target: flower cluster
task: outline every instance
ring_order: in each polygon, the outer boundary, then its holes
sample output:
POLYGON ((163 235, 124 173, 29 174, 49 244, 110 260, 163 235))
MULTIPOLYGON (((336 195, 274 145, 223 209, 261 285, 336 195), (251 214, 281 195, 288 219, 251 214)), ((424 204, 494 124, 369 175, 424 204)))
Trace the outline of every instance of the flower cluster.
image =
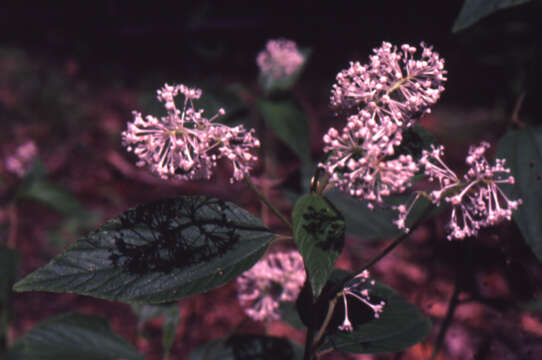
POLYGON ((252 152, 260 146, 259 140, 254 137, 254 130, 247 131, 242 125, 231 128, 225 125, 213 122, 217 117, 225 115, 225 109, 220 109, 217 114, 210 118, 203 117, 203 110, 196 110, 193 101, 199 99, 202 93, 200 89, 190 88, 181 84, 172 86, 165 84, 163 88, 157 91, 158 101, 163 102, 167 112, 167 116, 158 118, 151 115, 143 116, 138 112, 133 112, 134 118, 133 122, 128 122, 126 131, 122 132, 122 142, 128 151, 132 151, 139 157, 138 166, 148 166, 163 179, 176 178, 184 180, 209 179, 218 160, 224 158, 232 161, 233 171, 231 182, 242 180, 249 173, 258 159, 252 152), (184 97, 184 104, 182 110, 177 108, 174 98, 181 93, 184 97))
POLYGON ((301 255, 296 251, 289 251, 271 253, 257 263, 237 279, 238 293, 238 298, 242 306, 244 306, 246 314, 253 319, 259 321, 268 320, 266 321, 276 320, 280 318, 279 310, 280 302, 290 302, 295 301, 305 281, 305 271, 301 255))
POLYGON ((304 56, 299 51, 295 42, 290 40, 279 39, 277 40, 269 40, 266 45, 266 49, 259 53, 256 60, 261 73, 266 77, 274 79, 278 79, 294 75, 301 67, 305 60, 304 56))
POLYGON ((38 149, 33 141, 29 141, 21 145, 17 148, 14 154, 9 156, 5 159, 5 163, 6 169, 10 172, 15 174, 19 177, 24 177, 29 171, 38 152, 38 149))
POLYGON ((385 306, 385 302, 381 301, 377 304, 373 304, 371 301, 371 297, 369 294, 369 288, 375 284, 375 280, 369 280, 369 272, 366 270, 357 275, 349 282, 350 284, 345 287, 342 292, 342 296, 343 300, 345 317, 342 324, 338 326, 339 330, 351 332, 354 329, 348 315, 348 301, 347 296, 351 296, 358 300, 370 308, 373 312, 375 318, 379 318, 385 306))
MULTIPOLYGON (((510 200, 498 185, 503 183, 514 184, 514 177, 509 175, 510 171, 505 165, 505 159, 495 159, 495 165, 491 166, 484 155, 490 144, 484 141, 478 146, 470 146, 465 162, 469 167, 462 180, 442 160, 444 150, 442 146, 437 147, 433 146, 429 152, 424 149, 420 162, 430 180, 438 180, 439 188, 429 193, 432 202, 438 205, 442 200, 451 205, 452 209, 448 226, 449 230, 448 239, 461 239, 471 236, 476 236, 481 228, 494 225, 504 220, 511 220, 512 212, 522 203, 521 199, 510 200)), ((397 225, 404 224, 404 220, 412 207, 411 205, 409 209, 401 208, 397 225)))
POLYGON ((324 152, 329 154, 326 162, 320 165, 329 175, 331 184, 351 195, 368 201, 370 207, 383 202, 383 197, 398 192, 404 191, 410 184, 410 180, 419 169, 417 164, 410 154, 397 154, 396 148, 401 145, 403 139, 402 132, 413 123, 422 114, 429 111, 429 106, 436 102, 444 88, 445 75, 444 62, 433 49, 422 43, 421 59, 415 60, 416 48, 406 44, 401 47, 401 51, 385 41, 380 48, 375 49, 368 65, 352 62, 349 69, 341 71, 337 76, 337 82, 333 87, 331 99, 332 106, 344 109, 350 113, 346 125, 341 132, 332 127, 324 137, 324 152))

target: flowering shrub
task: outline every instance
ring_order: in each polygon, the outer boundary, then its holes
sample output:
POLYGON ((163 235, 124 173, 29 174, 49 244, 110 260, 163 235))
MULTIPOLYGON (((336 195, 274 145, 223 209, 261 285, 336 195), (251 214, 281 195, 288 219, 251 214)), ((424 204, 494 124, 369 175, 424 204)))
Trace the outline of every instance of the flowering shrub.
MULTIPOLYGON (((261 144, 254 129, 247 130, 243 125, 229 126, 220 122, 226 111, 222 107, 210 118, 197 105, 204 91, 181 84, 165 85, 157 91, 157 98, 165 107, 167 115, 160 117, 133 112, 133 118, 122 133, 122 145, 137 158, 136 166, 144 166, 164 180, 210 180, 215 169, 223 164, 231 170, 230 182, 243 182, 282 223, 281 234, 268 228, 263 221, 234 203, 203 195, 193 195, 155 201, 127 210, 77 242, 46 265, 23 278, 13 287, 18 291, 44 291, 76 293, 114 301, 122 301, 141 306, 156 306, 208 291, 236 279, 239 303, 252 321, 283 321, 301 325, 307 329, 304 347, 287 340, 269 336, 235 335, 208 345, 239 358, 239 338, 252 358, 264 358, 262 351, 281 354, 286 358, 311 360, 331 350, 362 353, 398 352, 425 339, 431 328, 430 320, 415 306, 389 287, 370 277, 368 270, 408 237, 410 232, 431 215, 436 207, 450 208, 447 238, 467 241, 482 229, 512 218, 523 201, 500 187, 516 184, 511 170, 500 156, 492 165, 484 156, 490 145, 486 142, 468 149, 466 174, 461 177, 444 162, 444 146, 411 139, 411 134, 421 132, 418 119, 431 111, 443 92, 447 73, 440 55, 423 42, 419 48, 406 44, 399 47, 386 42, 374 50, 367 64, 353 62, 336 76, 336 83, 332 86, 330 104, 336 116, 336 125, 327 130, 323 138, 323 160, 318 163, 307 194, 297 194, 290 219, 275 206, 272 199, 253 182, 261 144), (326 194, 333 187, 365 204, 372 210, 383 208, 395 211, 396 218, 388 220, 404 232, 364 267, 349 272, 334 267, 345 245, 345 215, 326 194), (413 210, 424 199, 431 203, 422 216, 412 216, 413 210), (275 244, 279 239, 287 244, 279 250, 275 244), (424 149, 412 152, 413 141, 424 149)), ((299 150, 298 133, 290 132, 293 126, 280 126, 281 116, 302 113, 288 92, 303 68, 307 54, 300 51, 294 41, 271 40, 257 58, 264 97, 257 106, 268 127, 295 152, 301 161, 310 162, 310 151, 299 150), (279 98, 268 96, 270 91, 283 92, 279 98), (280 113, 279 119, 268 115, 274 112, 280 113)), ((103 324, 80 315, 71 315, 54 319, 35 330, 47 332, 59 324, 110 334, 103 324)), ((13 172, 22 175, 35 150, 29 142, 6 165, 13 172)), ((158 310, 171 315, 163 332, 174 335, 179 313, 175 304, 158 310)), ((142 358, 136 350, 122 342, 122 349, 104 358, 142 358)), ((18 351, 35 355, 35 348, 25 342, 18 351)), ((166 355, 173 338, 163 340, 166 355)))

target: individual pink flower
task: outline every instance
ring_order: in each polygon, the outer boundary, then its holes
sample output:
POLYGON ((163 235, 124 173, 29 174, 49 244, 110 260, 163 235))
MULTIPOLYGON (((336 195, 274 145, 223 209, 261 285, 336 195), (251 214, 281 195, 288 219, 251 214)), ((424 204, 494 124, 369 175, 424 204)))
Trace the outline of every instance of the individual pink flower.
POLYGON ((237 279, 238 294, 238 298, 241 304, 245 309, 246 314, 253 319, 259 321, 270 321, 280 319, 279 307, 281 302, 291 302, 295 301, 305 281, 305 271, 302 258, 298 251, 293 251, 271 253, 257 263, 237 279))
POLYGON ((260 52, 257 57, 257 63, 261 73, 267 78, 279 79, 294 75, 302 66, 305 60, 294 41, 283 39, 278 39, 276 40, 269 40, 266 45, 266 49, 260 52))
MULTIPOLYGON (((385 302, 381 301, 377 304, 371 303, 370 288, 375 285, 375 280, 369 280, 369 272, 366 270, 357 275, 350 281, 347 284, 344 288, 341 294, 343 300, 345 317, 342 324, 338 326, 339 330, 350 332, 353 331, 353 325, 350 320, 349 315, 349 308, 347 296, 351 296, 370 308, 373 312, 375 318, 379 318, 385 307, 385 302)), ((350 305, 352 307, 352 300, 350 305)))
POLYGON ((163 102, 168 115, 160 118, 149 115, 144 117, 139 113, 134 111, 134 121, 127 124, 127 130, 122 133, 122 142, 128 151, 132 151, 139 157, 138 166, 149 166, 151 170, 164 179, 175 178, 186 180, 209 179, 218 159, 225 158, 232 161, 234 171, 230 181, 238 181, 248 174, 256 162, 258 157, 251 153, 260 146, 259 140, 254 137, 254 130, 247 131, 242 125, 232 128, 222 124, 213 122, 217 117, 225 114, 225 109, 219 109, 218 113, 210 118, 203 117, 203 110, 196 110, 193 101, 199 99, 202 93, 200 89, 189 88, 181 84, 172 86, 165 84, 163 88, 157 91, 157 97, 159 101, 163 102), (182 110, 177 109, 174 99, 179 94, 183 94, 184 102, 182 110))
POLYGON ((19 177, 24 177, 28 172, 31 168, 34 161, 38 153, 38 149, 34 142, 30 140, 25 143, 21 145, 16 149, 15 153, 9 156, 5 159, 5 163, 6 169, 10 172, 15 174, 19 177))
POLYGON ((444 89, 443 84, 446 80, 444 66, 444 61, 432 48, 421 43, 421 54, 419 59, 415 59, 416 48, 407 44, 402 45, 400 52, 396 47, 384 41, 381 47, 374 49, 368 65, 362 65, 358 62, 351 62, 349 68, 340 72, 337 76, 337 82, 333 87, 331 102, 332 106, 342 108, 352 109, 356 112, 364 109, 372 114, 377 122, 383 122, 392 121, 401 127, 409 126, 421 113, 429 111, 429 107, 439 99, 441 93, 444 89))

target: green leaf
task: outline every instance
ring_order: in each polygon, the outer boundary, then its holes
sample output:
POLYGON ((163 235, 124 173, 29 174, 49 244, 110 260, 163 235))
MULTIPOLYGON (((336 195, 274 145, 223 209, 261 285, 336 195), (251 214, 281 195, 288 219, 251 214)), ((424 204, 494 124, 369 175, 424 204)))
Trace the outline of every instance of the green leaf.
POLYGON ((452 32, 457 32, 470 26, 477 22, 481 19, 495 12, 500 9, 503 9, 523 4, 531 0, 465 0, 462 8, 453 26, 452 32))
POLYGON ((201 196, 186 196, 180 198, 157 201, 131 209, 111 220, 87 236, 79 240, 64 253, 56 257, 48 264, 25 277, 14 286, 15 291, 44 291, 74 293, 112 300, 131 302, 157 303, 168 302, 213 289, 226 283, 251 267, 264 253, 274 235, 258 219, 234 204, 217 199, 201 196))
POLYGON ((129 360, 133 359, 137 360, 146 359, 136 349, 123 338, 113 331, 106 320, 99 317, 73 313, 69 313, 53 317, 38 324, 20 339, 10 351, 7 358, 21 360, 108 360, 121 358, 129 360))
MULTIPOLYGON (((330 324, 323 343, 320 347, 319 351, 331 348, 346 352, 371 354, 376 353, 398 352, 424 340, 431 331, 431 321, 422 314, 421 310, 398 294, 394 290, 376 281, 374 286, 370 288, 370 295, 373 302, 384 300, 386 304, 382 313, 378 319, 373 318, 373 313, 369 310, 369 317, 365 316, 364 322, 356 323, 356 314, 367 312, 367 306, 349 297, 348 302, 349 317, 354 326, 354 332, 339 331, 336 324, 330 324)), ((343 301, 341 297, 336 305, 334 317, 340 312, 340 323, 343 319, 344 314, 343 301)))
POLYGON ((306 163, 310 162, 310 130, 305 113, 295 101, 291 99, 286 99, 282 100, 262 100, 258 102, 258 108, 267 125, 279 139, 283 141, 289 148, 295 152, 299 159, 306 163))
POLYGON ((318 297, 323 287, 326 283, 333 270, 333 267, 344 246, 344 220, 343 216, 324 196, 308 194, 301 197, 295 204, 292 215, 294 231, 294 239, 303 257, 305 266, 308 274, 312 290, 313 296, 318 297))
MULTIPOLYGON (((364 240, 382 239, 394 237, 402 235, 403 231, 397 228, 393 221, 397 219, 397 212, 387 208, 376 207, 371 211, 367 206, 367 202, 359 200, 345 194, 336 188, 326 192, 325 195, 344 216, 346 225, 346 232, 364 240)), ((407 220, 407 227, 411 227, 416 222, 425 214, 432 205, 430 201, 424 198, 419 198, 410 213, 407 220)), ((411 196, 390 196, 388 201, 394 204, 407 203, 411 200, 411 196)))
POLYGON ((505 134, 498 143, 496 157, 506 159, 506 167, 510 168, 511 174, 515 179, 515 184, 511 185, 501 184, 502 188, 508 196, 514 199, 518 197, 522 199, 523 203, 513 214, 513 218, 527 243, 541 262, 542 260, 542 166, 542 126, 511 131, 505 134))
POLYGON ((303 359, 303 349, 298 345, 284 338, 258 335, 235 335, 227 339, 221 339, 210 342, 198 348, 191 353, 188 360, 271 360, 279 359, 284 360, 299 360, 303 359))
POLYGON ((0 247, 0 341, 2 341, 9 322, 11 319, 11 289, 16 277, 19 256, 17 251, 6 247, 0 247))
POLYGON ((296 308, 295 304, 291 302, 281 302, 279 309, 280 315, 280 319, 288 324, 294 328, 300 330, 304 330, 305 326, 300 318, 296 308))
POLYGON ((538 312, 538 313, 542 312, 542 299, 538 298, 540 299, 535 299, 528 302, 520 306, 521 308, 527 311, 534 312, 538 312))
POLYGON ((88 212, 77 199, 74 195, 65 189, 45 179, 41 179, 31 182, 23 190, 20 195, 23 198, 30 199, 41 203, 64 215, 73 216, 88 216, 88 212))
POLYGON ((175 305, 169 307, 168 311, 164 315, 164 319, 162 325, 162 342, 164 357, 164 359, 167 359, 175 338, 175 335, 180 322, 180 316, 178 304, 173 304, 175 305))

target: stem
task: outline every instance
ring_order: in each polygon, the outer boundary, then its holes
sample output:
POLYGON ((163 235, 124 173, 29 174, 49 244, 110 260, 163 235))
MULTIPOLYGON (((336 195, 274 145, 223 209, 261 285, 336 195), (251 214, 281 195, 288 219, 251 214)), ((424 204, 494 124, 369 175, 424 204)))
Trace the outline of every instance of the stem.
POLYGON ((456 309, 459 304, 459 295, 460 291, 459 280, 459 275, 457 275, 454 288, 454 291, 450 299, 446 315, 444 320, 439 331, 432 354, 429 360, 435 360, 444 342, 445 336, 448 329, 451 324, 456 309))
POLYGON ((331 319, 338 299, 338 297, 334 297, 330 302, 328 307, 328 311, 320 329, 314 339, 313 344, 315 345, 320 341, 323 336, 326 329, 331 319))
POLYGON ((256 186, 250 179, 249 177, 245 175, 244 179, 245 181, 251 189, 259 198, 277 217, 291 230, 293 230, 293 226, 292 225, 282 213, 271 204, 267 198, 256 186))
POLYGON ((311 325, 309 328, 308 326, 307 333, 305 343, 304 357, 303 360, 312 360, 313 358, 312 350, 314 334, 314 329, 311 325))

